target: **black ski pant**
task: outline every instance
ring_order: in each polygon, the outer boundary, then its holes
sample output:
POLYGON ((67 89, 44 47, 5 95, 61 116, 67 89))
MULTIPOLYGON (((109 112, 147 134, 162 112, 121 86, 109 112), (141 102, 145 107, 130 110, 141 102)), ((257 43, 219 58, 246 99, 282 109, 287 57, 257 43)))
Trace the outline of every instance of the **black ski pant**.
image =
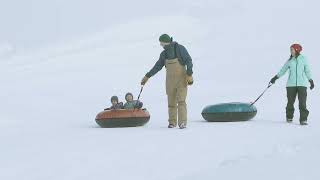
POLYGON ((286 113, 287 119, 293 119, 294 113, 294 105, 296 98, 297 94, 298 96, 299 103, 300 117, 300 122, 303 121, 307 121, 309 113, 306 106, 307 96, 307 88, 305 87, 299 86, 297 87, 287 87, 287 97, 288 101, 286 109, 286 113))

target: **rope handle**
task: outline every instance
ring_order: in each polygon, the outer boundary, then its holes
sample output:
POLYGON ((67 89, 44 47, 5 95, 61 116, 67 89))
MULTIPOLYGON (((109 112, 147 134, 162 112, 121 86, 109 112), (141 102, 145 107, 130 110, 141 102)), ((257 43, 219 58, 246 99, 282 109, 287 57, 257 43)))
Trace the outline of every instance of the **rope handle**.
POLYGON ((254 102, 250 104, 250 106, 254 105, 265 93, 272 85, 273 85, 270 81, 267 87, 262 93, 254 102))
POLYGON ((144 85, 142 85, 139 93, 138 98, 135 104, 134 110, 138 109, 136 107, 136 106, 139 101, 139 100, 141 96, 142 90, 143 92, 144 85))

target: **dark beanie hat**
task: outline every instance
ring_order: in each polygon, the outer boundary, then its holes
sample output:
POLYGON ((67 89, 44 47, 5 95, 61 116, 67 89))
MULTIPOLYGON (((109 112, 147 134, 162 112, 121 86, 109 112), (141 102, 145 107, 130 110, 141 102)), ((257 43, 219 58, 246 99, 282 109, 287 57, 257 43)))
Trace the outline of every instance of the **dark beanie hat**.
POLYGON ((117 101, 118 103, 118 97, 116 96, 112 96, 111 99, 111 103, 113 101, 117 101))
POLYGON ((168 43, 172 42, 173 38, 168 35, 169 34, 164 34, 160 36, 159 39, 160 42, 168 43))

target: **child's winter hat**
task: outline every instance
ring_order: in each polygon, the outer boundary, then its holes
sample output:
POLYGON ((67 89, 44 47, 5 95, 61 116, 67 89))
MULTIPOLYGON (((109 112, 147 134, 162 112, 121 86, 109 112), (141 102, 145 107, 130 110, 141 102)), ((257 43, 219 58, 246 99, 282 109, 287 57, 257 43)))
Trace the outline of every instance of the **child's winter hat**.
POLYGON ((165 43, 171 43, 173 40, 174 39, 167 34, 163 34, 159 37, 159 41, 165 43))
POLYGON ((111 103, 113 101, 117 101, 118 102, 119 101, 117 96, 112 96, 111 99, 111 103))
POLYGON ((293 44, 292 43, 291 48, 294 48, 297 53, 300 53, 302 50, 302 46, 299 44, 293 44))
POLYGON ((128 102, 127 97, 127 96, 131 95, 133 98, 133 94, 129 92, 125 95, 125 98, 128 102))

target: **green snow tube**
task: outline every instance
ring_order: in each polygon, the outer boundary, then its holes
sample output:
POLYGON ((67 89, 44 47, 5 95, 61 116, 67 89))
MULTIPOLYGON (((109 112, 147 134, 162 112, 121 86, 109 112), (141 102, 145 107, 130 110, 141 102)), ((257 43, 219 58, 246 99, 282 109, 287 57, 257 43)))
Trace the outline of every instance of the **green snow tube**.
POLYGON ((257 111, 256 107, 248 103, 244 103, 234 102, 232 103, 225 103, 213 105, 210 105, 204 108, 202 112, 202 115, 205 120, 211 122, 230 122, 243 121, 247 121, 253 118, 254 118, 257 113, 257 111))

